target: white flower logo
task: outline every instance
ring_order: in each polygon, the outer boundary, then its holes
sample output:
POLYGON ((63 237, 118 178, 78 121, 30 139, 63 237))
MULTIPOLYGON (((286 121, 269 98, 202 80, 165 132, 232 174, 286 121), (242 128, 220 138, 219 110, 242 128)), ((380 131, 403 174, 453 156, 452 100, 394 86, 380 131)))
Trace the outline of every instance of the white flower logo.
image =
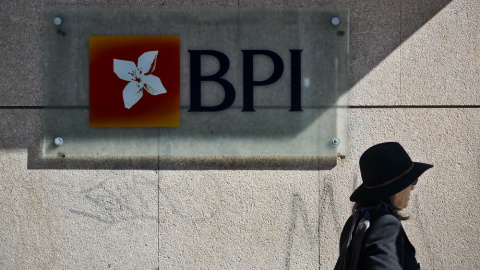
POLYGON ((129 82, 123 91, 123 96, 125 108, 129 109, 140 100, 143 95, 143 90, 145 90, 152 95, 157 95, 167 93, 159 77, 150 74, 155 68, 158 51, 150 51, 142 54, 138 59, 138 67, 134 62, 116 59, 114 59, 114 73, 121 79, 129 82))

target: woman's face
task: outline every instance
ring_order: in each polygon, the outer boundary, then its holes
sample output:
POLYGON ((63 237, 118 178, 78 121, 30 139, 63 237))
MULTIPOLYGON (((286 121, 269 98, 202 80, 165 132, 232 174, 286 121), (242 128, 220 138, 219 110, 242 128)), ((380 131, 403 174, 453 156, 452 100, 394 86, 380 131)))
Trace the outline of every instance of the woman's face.
POLYGON ((394 195, 393 195, 391 199, 394 205, 401 210, 407 207, 410 193, 410 191, 414 189, 414 185, 411 185, 409 186, 400 192, 394 195))

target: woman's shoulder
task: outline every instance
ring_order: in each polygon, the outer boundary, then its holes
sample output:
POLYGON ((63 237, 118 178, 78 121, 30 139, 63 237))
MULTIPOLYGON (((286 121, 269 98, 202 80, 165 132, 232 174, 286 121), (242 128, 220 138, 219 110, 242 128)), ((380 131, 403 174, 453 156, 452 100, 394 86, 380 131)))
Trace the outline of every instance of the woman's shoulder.
POLYGON ((365 257, 363 264, 368 266, 364 269, 403 269, 404 261, 404 246, 402 237, 404 233, 400 220, 394 215, 386 209, 377 209, 371 212, 370 226, 365 235, 363 245, 363 250, 365 257))
POLYGON ((380 230, 384 232, 393 232, 393 231, 397 232, 401 231, 402 227, 400 220, 392 213, 386 209, 375 209, 370 211, 370 225, 371 231, 375 231, 380 230))

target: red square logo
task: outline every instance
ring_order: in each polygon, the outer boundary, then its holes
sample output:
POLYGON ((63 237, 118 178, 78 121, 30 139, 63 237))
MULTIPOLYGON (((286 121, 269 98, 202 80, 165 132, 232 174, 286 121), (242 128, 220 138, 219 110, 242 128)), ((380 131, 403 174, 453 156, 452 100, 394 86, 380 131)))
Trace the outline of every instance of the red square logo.
POLYGON ((89 36, 89 123, 90 127, 180 127, 180 37, 176 36, 89 36))

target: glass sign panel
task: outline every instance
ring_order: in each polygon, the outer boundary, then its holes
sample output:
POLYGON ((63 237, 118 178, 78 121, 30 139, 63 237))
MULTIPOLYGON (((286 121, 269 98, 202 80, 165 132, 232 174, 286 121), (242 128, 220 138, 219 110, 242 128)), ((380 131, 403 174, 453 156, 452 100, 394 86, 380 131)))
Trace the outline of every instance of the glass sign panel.
POLYGON ((183 9, 79 8, 51 7, 45 9, 45 39, 44 96, 45 102, 44 155, 109 155, 240 156, 307 156, 346 155, 348 150, 347 92, 348 88, 348 11, 340 9, 308 8, 183 9))

